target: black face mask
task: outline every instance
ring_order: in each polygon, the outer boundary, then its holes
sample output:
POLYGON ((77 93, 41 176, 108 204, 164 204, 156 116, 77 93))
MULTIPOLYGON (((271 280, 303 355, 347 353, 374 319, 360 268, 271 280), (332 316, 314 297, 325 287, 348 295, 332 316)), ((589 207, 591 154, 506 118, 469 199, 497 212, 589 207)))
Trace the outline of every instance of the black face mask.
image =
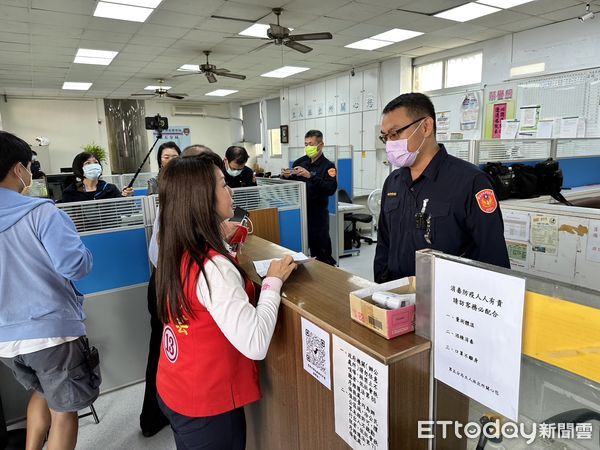
POLYGON ((40 172, 41 168, 41 165, 39 161, 32 161, 31 164, 31 173, 34 175, 39 172, 40 172))

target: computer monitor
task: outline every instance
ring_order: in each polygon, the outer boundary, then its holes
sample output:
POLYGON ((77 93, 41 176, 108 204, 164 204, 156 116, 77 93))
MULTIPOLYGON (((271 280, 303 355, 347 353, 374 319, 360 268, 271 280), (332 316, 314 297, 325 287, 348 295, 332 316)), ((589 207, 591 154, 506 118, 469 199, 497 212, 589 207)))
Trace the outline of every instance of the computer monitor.
POLYGON ((61 167, 60 169, 60 173, 72 173, 73 171, 72 167, 61 167))
POLYGON ((62 201, 62 196, 63 192, 68 186, 76 181, 76 176, 72 173, 62 173, 60 174, 53 174, 47 175, 46 180, 48 191, 48 196, 55 201, 58 202, 62 201))

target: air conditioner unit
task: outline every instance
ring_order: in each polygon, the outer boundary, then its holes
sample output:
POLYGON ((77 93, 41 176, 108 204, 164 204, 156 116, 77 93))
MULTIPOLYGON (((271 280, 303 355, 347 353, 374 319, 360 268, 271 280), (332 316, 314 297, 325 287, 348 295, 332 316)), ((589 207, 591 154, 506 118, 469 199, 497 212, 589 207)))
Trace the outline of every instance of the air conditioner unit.
POLYGON ((197 106, 179 105, 172 105, 172 116, 206 116, 206 108, 197 106))

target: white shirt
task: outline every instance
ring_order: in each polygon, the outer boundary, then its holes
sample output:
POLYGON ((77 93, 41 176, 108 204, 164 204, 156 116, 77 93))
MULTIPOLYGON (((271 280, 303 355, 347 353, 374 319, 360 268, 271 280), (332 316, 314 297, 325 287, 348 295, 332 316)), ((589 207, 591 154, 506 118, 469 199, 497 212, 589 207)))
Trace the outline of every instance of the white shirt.
POLYGON ((196 293, 200 302, 209 312, 224 335, 239 352, 250 359, 261 360, 265 358, 276 324, 282 283, 281 279, 274 277, 268 277, 263 280, 261 293, 256 308, 251 304, 244 288, 244 281, 241 275, 232 262, 222 256, 218 256, 206 262, 204 267, 208 281, 208 287, 204 276, 201 271, 198 280, 196 293))
POLYGON ((0 357, 5 358, 11 358, 19 355, 28 354, 78 339, 78 337, 55 337, 51 338, 45 338, 0 342, 0 357))

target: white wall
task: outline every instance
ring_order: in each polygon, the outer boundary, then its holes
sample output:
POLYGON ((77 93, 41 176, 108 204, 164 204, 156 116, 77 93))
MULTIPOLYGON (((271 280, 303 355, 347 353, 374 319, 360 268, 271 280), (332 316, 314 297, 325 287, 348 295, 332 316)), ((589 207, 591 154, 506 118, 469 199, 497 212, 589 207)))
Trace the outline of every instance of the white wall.
MULTIPOLYGON (((205 145, 223 157, 227 148, 241 139, 239 104, 237 104, 237 116, 236 112, 236 104, 225 103, 216 105, 197 104, 206 110, 206 116, 194 116, 180 115, 174 116, 172 110, 173 103, 157 100, 146 100, 146 115, 151 116, 158 114, 169 118, 169 126, 183 126, 190 127, 191 143, 205 145)), ((151 171, 158 171, 156 157, 151 157, 151 171)), ((154 138, 152 132, 148 132, 148 144, 152 145, 154 138)))
MULTIPOLYGON (((4 130, 15 134, 31 144, 35 144, 35 137, 40 136, 48 137, 51 142, 49 148, 50 168, 42 162, 43 170, 47 173, 58 173, 61 167, 70 167, 74 156, 82 151, 82 146, 94 142, 107 148, 107 135, 105 123, 104 104, 103 99, 49 99, 8 97, 8 102, 0 102, 0 113, 4 130)), ((206 112, 206 116, 172 116, 172 103, 152 100, 146 100, 146 115, 160 114, 167 117, 171 126, 190 126, 193 143, 206 145, 223 156, 227 147, 240 140, 239 124, 241 124, 238 111, 236 121, 233 117, 236 110, 235 105, 227 103, 216 105, 202 105, 206 112)), ((151 157, 151 171, 158 171, 156 158, 151 157)), ((104 169, 105 174, 111 174, 109 160, 104 169)), ((153 141, 152 133, 148 133, 148 142, 150 146, 153 141)))
POLYGON ((8 97, 8 101, 0 103, 3 129, 20 137, 31 144, 35 144, 35 137, 42 136, 50 139, 49 153, 50 167, 42 166, 43 171, 47 173, 58 173, 61 167, 70 167, 75 155, 82 151, 82 146, 94 142, 106 147, 106 132, 104 124, 104 112, 102 100, 88 99, 75 99, 69 100, 16 98, 8 97))

